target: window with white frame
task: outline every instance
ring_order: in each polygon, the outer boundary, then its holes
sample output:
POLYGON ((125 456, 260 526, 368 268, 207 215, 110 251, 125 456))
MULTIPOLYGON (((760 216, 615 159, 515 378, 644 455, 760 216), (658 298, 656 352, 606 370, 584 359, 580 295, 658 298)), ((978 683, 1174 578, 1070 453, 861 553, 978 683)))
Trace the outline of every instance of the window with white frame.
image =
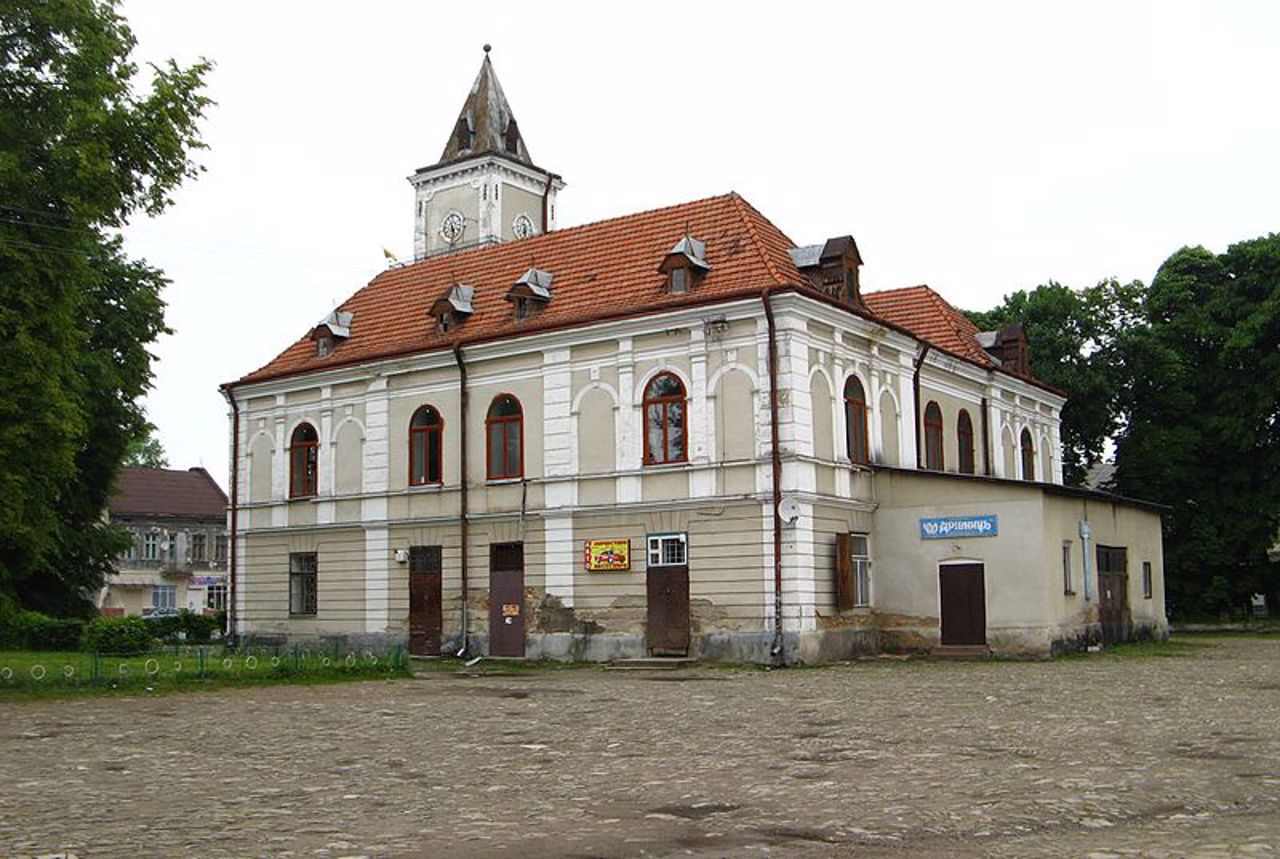
POLYGON ((852 566, 854 590, 854 606, 859 607, 865 607, 870 605, 870 571, 871 561, 868 536, 864 534, 852 534, 852 566))
POLYGON ((155 610, 167 609, 171 610, 176 608, 176 586, 169 585, 153 586, 152 595, 152 609, 155 610))
POLYGON ((194 533, 190 535, 190 556, 191 560, 201 562, 206 559, 206 544, 207 538, 205 534, 201 533, 194 533))
POLYGON ((152 532, 144 535, 143 540, 143 559, 150 561, 159 560, 159 534, 152 532))
POLYGON ((226 584, 216 584, 207 586, 206 594, 205 607, 210 610, 217 611, 226 610, 228 589, 226 584))
POLYGON ((687 534, 664 534, 650 535, 647 540, 648 554, 648 566, 652 567, 667 566, 682 566, 687 564, 687 534))

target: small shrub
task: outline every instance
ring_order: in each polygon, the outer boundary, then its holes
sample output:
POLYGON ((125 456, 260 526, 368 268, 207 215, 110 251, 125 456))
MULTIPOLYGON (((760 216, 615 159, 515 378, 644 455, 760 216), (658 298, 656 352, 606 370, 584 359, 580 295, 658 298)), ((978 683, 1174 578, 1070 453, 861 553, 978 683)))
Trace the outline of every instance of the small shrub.
POLYGON ((76 649, 79 645, 85 622, 78 619, 57 619, 32 611, 10 611, 0 615, 0 649, 15 649, 48 651, 76 649))
POLYGON ((152 636, 168 641, 177 640, 183 628, 183 621, 181 613, 150 617, 144 620, 152 636))
POLYGON ((136 616, 117 617, 97 618, 89 623, 84 631, 83 645, 86 650, 113 653, 139 653, 152 647, 154 631, 145 620, 136 616))
POLYGON ((221 630, 222 625, 218 617, 214 615, 205 615, 184 610, 181 614, 182 628, 185 633, 187 642, 205 643, 211 640, 214 633, 221 630))

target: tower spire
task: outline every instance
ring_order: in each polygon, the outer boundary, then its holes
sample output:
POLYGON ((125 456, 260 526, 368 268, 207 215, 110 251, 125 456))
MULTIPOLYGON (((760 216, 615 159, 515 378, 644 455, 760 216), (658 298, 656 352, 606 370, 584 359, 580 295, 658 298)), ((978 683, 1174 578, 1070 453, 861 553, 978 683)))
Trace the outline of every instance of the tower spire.
POLYGON ((519 163, 532 166, 532 162, 511 109, 496 75, 490 58, 491 44, 485 44, 482 64, 455 123, 453 130, 437 164, 445 164, 460 159, 485 154, 501 155, 519 163))

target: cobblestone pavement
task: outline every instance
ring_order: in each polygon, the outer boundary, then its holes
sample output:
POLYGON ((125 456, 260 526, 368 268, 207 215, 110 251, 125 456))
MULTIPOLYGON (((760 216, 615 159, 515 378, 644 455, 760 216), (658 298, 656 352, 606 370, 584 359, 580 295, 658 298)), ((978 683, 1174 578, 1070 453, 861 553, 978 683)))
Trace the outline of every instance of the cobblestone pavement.
POLYGON ((673 671, 540 670, 472 678, 437 671, 409 681, 231 690, 151 697, 0 703, 0 855, 66 851, 79 856, 243 856, 798 857, 1280 856, 1280 639, 1216 639, 1173 658, 1080 659, 1043 663, 941 663, 874 660, 833 667, 769 672, 702 668, 673 671))

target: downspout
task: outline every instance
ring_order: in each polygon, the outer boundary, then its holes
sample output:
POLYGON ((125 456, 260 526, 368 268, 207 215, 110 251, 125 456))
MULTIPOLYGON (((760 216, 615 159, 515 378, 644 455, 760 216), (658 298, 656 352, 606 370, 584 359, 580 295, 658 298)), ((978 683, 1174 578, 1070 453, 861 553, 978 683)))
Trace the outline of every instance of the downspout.
POLYGON ((769 296, 769 288, 765 287, 761 294, 767 325, 768 350, 770 429, 771 449, 772 503, 774 585, 774 642, 770 652, 776 664, 785 665, 783 626, 782 532, 782 523, 779 508, 781 500, 781 461, 779 449, 779 425, 777 387, 778 383, 776 327, 769 296))
POLYGON ((923 469, 923 463, 921 445, 920 390, 920 383, 921 369, 931 345, 927 342, 922 342, 920 350, 914 363, 913 378, 913 412, 914 434, 917 470, 923 469))
POLYGON ((552 173, 547 173, 546 186, 542 198, 542 234, 549 232, 549 198, 553 187, 553 183, 556 176, 552 173))
POLYGON ((982 423, 983 448, 984 452, 984 474, 989 477, 992 475, 991 450, 989 428, 989 406, 987 397, 981 397, 982 423))
POLYGON ((459 462, 460 472, 460 541, 461 615, 461 646, 456 655, 462 657, 469 652, 468 605, 469 592, 468 587, 468 486, 467 453, 468 400, 467 373, 461 346, 455 343, 453 351, 459 374, 460 414, 459 426, 460 450, 459 462))
POLYGON ((237 563, 238 505, 238 482, 240 451, 240 411, 237 402, 231 390, 223 388, 223 393, 232 409, 233 417, 233 429, 232 460, 229 484, 230 492, 230 524, 228 570, 227 626, 223 633, 233 644, 236 639, 236 615, 235 611, 237 591, 236 583, 237 563))

